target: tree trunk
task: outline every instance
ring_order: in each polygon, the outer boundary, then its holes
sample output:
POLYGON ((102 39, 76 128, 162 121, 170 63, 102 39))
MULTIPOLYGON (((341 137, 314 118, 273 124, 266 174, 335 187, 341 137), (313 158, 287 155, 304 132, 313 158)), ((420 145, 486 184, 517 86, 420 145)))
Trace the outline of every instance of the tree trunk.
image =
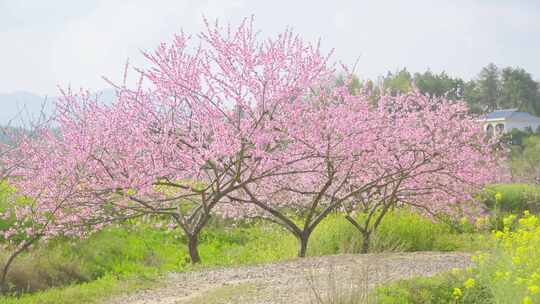
POLYGON ((363 241, 362 242, 361 253, 364 254, 368 253, 370 245, 370 233, 368 232, 366 233, 362 232, 363 241))
POLYGON ((370 245, 370 239, 371 231, 368 229, 369 217, 364 227, 361 226, 352 216, 348 215, 346 215, 346 219, 361 233, 362 237, 362 246, 359 252, 363 254, 368 253, 370 245))
POLYGON ((307 250, 308 241, 310 236, 310 233, 308 232, 304 232, 298 236, 298 238, 300 242, 300 246, 298 254, 298 257, 302 258, 306 256, 307 250))
POLYGON ((3 294, 8 291, 7 280, 7 276, 10 267, 17 256, 29 248, 31 244, 35 242, 38 238, 34 238, 30 240, 25 242, 21 247, 11 254, 5 264, 0 275, 0 294, 3 294))
POLYGON ((188 247, 192 265, 193 264, 197 264, 201 262, 200 256, 198 250, 198 235, 189 235, 188 238, 188 247))

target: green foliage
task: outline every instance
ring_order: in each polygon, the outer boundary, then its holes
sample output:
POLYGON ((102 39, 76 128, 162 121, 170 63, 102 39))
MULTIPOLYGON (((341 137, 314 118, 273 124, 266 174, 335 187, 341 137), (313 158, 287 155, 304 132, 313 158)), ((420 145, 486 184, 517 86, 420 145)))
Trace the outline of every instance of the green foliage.
POLYGON ((411 73, 405 68, 394 73, 388 72, 385 78, 383 78, 383 82, 382 84, 384 89, 389 91, 393 95, 400 93, 404 93, 409 92, 412 88, 412 83, 413 79, 411 73))
MULTIPOLYGON (((13 189, 8 186, 6 182, 0 182, 0 214, 4 212, 5 212, 8 207, 8 203, 11 196, 13 192, 13 189)), ((10 224, 7 220, 3 219, 0 215, 0 231, 2 231, 8 228, 10 224)), ((0 234, 0 241, 2 240, 2 236, 0 234)))
POLYGON ((531 74, 520 68, 507 67, 501 70, 495 64, 491 63, 483 68, 479 74, 476 80, 471 83, 465 95, 465 97, 469 104, 473 104, 485 111, 491 111, 503 108, 516 108, 522 111, 528 112, 534 115, 540 115, 540 97, 539 84, 533 80, 531 74))
POLYGON ((84 242, 68 243, 61 243, 62 251, 68 253, 73 259, 82 260, 85 273, 92 278, 100 277, 108 273, 113 273, 119 275, 126 275, 183 269, 187 263, 187 254, 183 248, 183 242, 176 238, 174 234, 165 232, 146 225, 134 225, 108 229, 92 236, 84 242))
MULTIPOLYGON (((56 286, 63 286, 68 284, 86 282, 92 278, 82 269, 80 261, 67 258, 61 250, 39 250, 30 253, 22 259, 16 260, 16 262, 10 270, 8 277, 8 285, 11 289, 11 293, 15 294, 19 294, 27 292, 34 292, 47 289, 56 286)), ((0 254, 0 264, 6 259, 5 254, 0 254)))
POLYGON ((415 304, 419 303, 426 304, 440 304, 449 303, 472 304, 483 304, 494 303, 490 291, 484 286, 476 284, 464 286, 465 277, 462 272, 454 272, 439 275, 432 277, 423 277, 400 281, 379 287, 374 291, 374 295, 377 299, 379 304, 415 304))
POLYGON ((437 74, 428 70, 422 73, 411 74, 405 67, 393 73, 389 72, 381 80, 383 88, 393 94, 410 92, 414 84, 422 93, 434 96, 445 96, 452 100, 465 100, 469 106, 471 112, 479 114, 503 108, 516 108, 540 117, 540 96, 539 83, 533 80, 531 74, 521 68, 507 67, 500 70, 495 64, 490 63, 480 71, 476 79, 467 82, 457 77, 452 77, 443 72, 437 74))
POLYGON ((485 67, 481 70, 469 96, 470 99, 472 99, 470 103, 481 105, 484 111, 492 111, 498 109, 501 92, 501 86, 500 73, 497 66, 491 62, 485 67))
POLYGON ((520 108, 519 110, 528 112, 532 114, 540 115, 540 97, 539 84, 533 80, 531 74, 520 68, 507 67, 502 70, 501 77, 501 94, 500 105, 507 108, 512 107, 520 108))
POLYGON ((423 73, 414 73, 414 82, 418 89, 425 94, 428 94, 432 96, 436 96, 440 97, 445 96, 452 100, 459 100, 463 99, 463 95, 465 90, 465 83, 462 79, 450 77, 444 71, 439 74, 435 74, 429 70, 423 73))
MULTIPOLYGON (((142 277, 154 276, 163 271, 178 270, 184 269, 187 263, 187 254, 183 248, 183 244, 171 235, 144 225, 134 225, 125 227, 111 228, 101 231, 82 241, 78 241, 70 239, 56 239, 16 259, 8 275, 8 282, 14 293, 31 292, 79 282, 86 282, 97 279, 109 274, 121 277, 137 276, 142 277)), ((0 261, 4 260, 5 256, 0 255, 0 261)))
POLYGON ((493 295, 494 303, 540 303, 540 253, 538 249, 540 245, 540 218, 525 211, 520 219, 515 215, 510 215, 504 219, 504 228, 500 231, 495 231, 492 236, 498 242, 491 250, 480 253, 472 258, 477 265, 469 275, 469 280, 474 280, 487 287, 493 295))
POLYGON ((526 210, 535 211, 540 211, 540 186, 537 186, 525 184, 497 184, 488 186, 479 196, 480 200, 489 208, 493 210, 497 210, 504 212, 521 213, 526 210))

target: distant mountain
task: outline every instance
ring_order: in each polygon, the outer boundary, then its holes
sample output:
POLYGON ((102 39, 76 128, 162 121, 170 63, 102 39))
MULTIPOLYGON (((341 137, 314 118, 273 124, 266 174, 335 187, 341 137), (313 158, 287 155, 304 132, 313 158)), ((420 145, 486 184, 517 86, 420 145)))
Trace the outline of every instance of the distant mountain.
MULTIPOLYGON (((16 91, 16 92, 4 94, 0 93, 0 126, 5 125, 11 122, 11 125, 16 126, 20 125, 21 120, 37 119, 42 111, 49 116, 53 111, 55 103, 57 99, 56 95, 52 97, 40 96, 40 95, 25 91, 16 91)), ((106 89, 99 92, 101 102, 110 103, 115 98, 115 93, 113 89, 106 89)))

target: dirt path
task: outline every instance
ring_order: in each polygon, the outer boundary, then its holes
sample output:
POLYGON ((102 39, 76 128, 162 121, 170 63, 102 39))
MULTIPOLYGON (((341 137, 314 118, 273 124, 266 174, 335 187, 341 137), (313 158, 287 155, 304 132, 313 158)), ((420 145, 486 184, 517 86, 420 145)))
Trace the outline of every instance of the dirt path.
POLYGON ((230 268, 223 268, 194 272, 171 274, 163 287, 144 291, 110 300, 107 304, 221 304, 229 303, 256 304, 283 304, 287 303, 310 304, 318 304, 314 290, 321 294, 322 298, 354 295, 360 297, 377 284, 415 276, 428 276, 457 267, 463 268, 471 264, 469 255, 464 253, 449 253, 420 252, 416 253, 400 253, 330 256, 300 259, 270 264, 230 268))

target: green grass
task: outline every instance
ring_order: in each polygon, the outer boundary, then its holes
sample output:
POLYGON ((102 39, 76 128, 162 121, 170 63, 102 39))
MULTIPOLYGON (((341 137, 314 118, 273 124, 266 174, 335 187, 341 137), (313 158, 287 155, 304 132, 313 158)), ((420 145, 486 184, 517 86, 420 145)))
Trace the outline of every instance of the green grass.
POLYGON ((24 295, 18 298, 14 297, 8 297, 0 298, 0 304, 50 304, 99 303, 104 299, 127 292, 136 290, 142 288, 146 288, 154 286, 158 281, 154 278, 150 278, 147 276, 143 278, 119 278, 111 274, 107 274, 102 277, 90 282, 59 288, 52 288, 45 291, 24 295))
POLYGON ((480 198, 488 207, 493 209, 497 208, 503 212, 510 212, 518 214, 526 210, 533 212, 540 212, 540 186, 525 184, 497 184, 488 186, 480 195, 480 198), (501 196, 497 205, 495 197, 497 193, 501 196))
MULTIPOLYGON (((0 303, 94 303, 104 297, 139 288, 153 283, 164 273, 171 271, 181 272, 202 267, 225 266, 262 263, 295 258, 298 248, 297 240, 285 230, 269 223, 256 221, 235 226, 213 223, 206 229, 201 237, 199 248, 203 263, 196 267, 190 266, 184 238, 178 232, 155 228, 153 224, 132 223, 103 230, 82 241, 59 239, 37 248, 17 260, 9 278, 18 280, 19 290, 33 292, 18 299, 14 297, 0 298, 0 303), (66 286, 71 281, 63 279, 70 273, 72 285, 66 286), (53 286, 45 291, 40 290, 53 286)), ((403 210, 389 213, 382 223, 373 241, 373 251, 463 250, 468 248, 476 235, 455 233, 443 223, 434 223, 414 213, 403 210)), ((359 252, 361 237, 357 230, 338 213, 323 221, 313 234, 308 247, 309 256, 359 252)))
POLYGON ((374 291, 372 296, 377 299, 377 304, 474 304, 484 304, 493 303, 493 297, 486 287, 478 284, 462 292, 462 296, 458 297, 453 293, 455 287, 464 290, 463 283, 465 277, 462 272, 455 274, 450 272, 430 277, 422 277, 399 281, 379 287, 374 291))

